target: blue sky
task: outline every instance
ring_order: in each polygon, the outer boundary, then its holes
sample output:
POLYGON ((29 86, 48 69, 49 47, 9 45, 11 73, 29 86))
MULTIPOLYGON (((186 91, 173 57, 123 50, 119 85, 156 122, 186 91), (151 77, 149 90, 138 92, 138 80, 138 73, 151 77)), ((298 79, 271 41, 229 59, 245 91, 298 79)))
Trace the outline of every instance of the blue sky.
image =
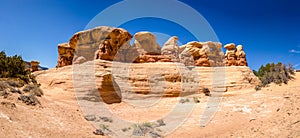
MULTIPOLYGON (((211 26, 221 43, 225 44, 230 43, 242 44, 247 55, 249 65, 252 69, 256 69, 261 65, 270 62, 275 62, 292 63, 296 68, 300 69, 300 2, 296 0, 265 0, 261 1, 255 0, 242 1, 238 0, 229 0, 223 1, 219 0, 179 0, 190 6, 202 15, 211 26)), ((55 67, 57 60, 57 44, 68 41, 73 34, 84 29, 89 22, 98 14, 105 9, 114 4, 120 2, 119 0, 27 0, 1 0, 0 9, 0 25, 1 29, 0 34, 0 50, 4 50, 9 55, 19 54, 26 60, 39 60, 43 66, 50 67, 55 67)), ((130 21, 121 25, 123 27, 133 34, 138 31, 145 30, 156 32, 163 34, 179 36, 180 42, 184 43, 195 40, 192 34, 183 27, 173 22, 156 18, 145 18, 130 21)), ((186 17, 181 15, 186 11, 178 9, 176 14, 184 20, 186 17)), ((171 9, 173 5, 163 5, 167 11, 171 9)), ((157 38, 160 44, 164 43, 165 38, 157 38)), ((118 16, 117 13, 111 16, 118 16)), ((122 12, 126 12, 125 8, 122 12)))

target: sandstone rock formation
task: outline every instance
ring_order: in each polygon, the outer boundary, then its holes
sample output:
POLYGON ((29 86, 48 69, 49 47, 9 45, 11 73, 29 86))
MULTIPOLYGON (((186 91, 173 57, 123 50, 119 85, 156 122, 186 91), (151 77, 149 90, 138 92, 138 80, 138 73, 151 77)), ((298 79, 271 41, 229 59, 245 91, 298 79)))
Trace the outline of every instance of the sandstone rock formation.
POLYGON ((206 53, 207 51, 208 60, 209 58, 210 64, 211 66, 216 67, 224 66, 224 62, 223 64, 224 58, 224 52, 222 50, 222 44, 218 42, 213 42, 210 41, 206 42, 201 42, 202 46, 207 48, 206 53))
POLYGON ((246 55, 244 51, 243 52, 243 47, 242 45, 238 45, 236 48, 234 43, 231 43, 224 46, 225 49, 226 47, 225 61, 225 65, 228 66, 248 66, 247 60, 246 59, 246 55))
POLYGON ((198 66, 210 67, 210 61, 208 57, 208 54, 207 54, 210 50, 208 46, 204 46, 202 42, 201 45, 203 46, 200 50, 199 56, 200 55, 199 59, 197 59, 195 65, 198 66))
POLYGON ((172 62, 172 58, 169 56, 157 54, 142 54, 144 55, 140 55, 135 59, 134 63, 144 63, 159 62, 172 62))
POLYGON ((74 56, 75 49, 71 47, 70 46, 68 43, 61 43, 63 44, 59 44, 58 47, 58 53, 59 55, 57 65, 56 67, 61 67, 65 66, 72 65, 74 56))
POLYGON ((160 52, 161 47, 156 43, 156 37, 152 33, 148 32, 139 32, 134 35, 135 39, 133 46, 130 46, 129 40, 133 37, 127 31, 121 28, 116 28, 104 26, 100 26, 102 27, 98 27, 88 30, 82 31, 77 33, 70 39, 69 44, 71 48, 75 49, 75 54, 73 62, 76 64, 80 64, 86 61, 90 61, 95 59, 112 60, 116 61, 133 63, 133 62, 137 63, 154 62, 168 62, 172 61, 172 57, 161 55, 161 50, 160 52), (94 55, 90 53, 95 53, 94 55))
POLYGON ((149 32, 139 32, 134 35, 135 40, 133 46, 134 47, 136 47, 139 51, 140 55, 145 54, 152 54, 152 53, 156 54, 161 53, 161 48, 158 43, 157 45, 156 38, 156 36, 149 32))
POLYGON ((115 51, 121 47, 130 47, 130 45, 127 41, 131 39, 132 37, 130 33, 129 33, 125 30, 121 28, 117 28, 105 26, 102 26, 83 31, 78 32, 72 36, 69 42, 68 42, 70 46, 71 47, 76 50, 75 55, 75 57, 82 57, 88 61, 94 60, 97 56, 105 59, 110 60, 112 59, 116 52, 115 51), (114 53, 109 53, 109 52, 113 52, 114 53))
POLYGON ((161 50, 161 54, 164 55, 169 56, 173 62, 177 62, 181 61, 179 59, 179 47, 177 43, 178 39, 178 37, 176 36, 172 36, 174 37, 169 38, 167 42, 164 45, 161 50))
POLYGON ((112 30, 101 44, 100 43, 99 49, 95 54, 95 59, 109 60, 112 61, 114 60, 115 56, 120 48, 127 42, 127 44, 132 37, 132 35, 125 30, 120 28, 117 28, 112 30))
POLYGON ((77 57, 76 54, 73 60, 73 64, 81 64, 87 61, 86 58, 82 57, 84 56, 77 57))
MULTIPOLYGON (((195 62, 194 55, 193 57, 194 51, 198 50, 199 51, 201 50, 198 47, 197 49, 192 47, 196 47, 199 46, 199 43, 195 41, 191 42, 190 42, 180 47, 180 54, 181 52, 180 62, 186 65, 187 66, 194 66, 195 62)), ((194 52, 197 53, 198 53, 198 52, 194 52)))
POLYGON ((227 44, 223 47, 226 49, 225 58, 225 65, 228 66, 236 66, 237 64, 235 50, 235 44, 233 43, 229 43, 231 44, 227 44))
POLYGON ((128 47, 130 48, 125 48, 121 47, 118 51, 118 52, 115 56, 114 61, 125 62, 130 63, 137 62, 135 61, 139 58, 140 54, 137 48, 132 46, 128 47))
POLYGON ((30 62, 31 68, 31 72, 34 72, 39 70, 39 66, 40 62, 36 61, 32 61, 30 62))
POLYGON ((171 62, 141 63, 124 63, 101 60, 96 60, 94 61, 89 61, 82 64, 77 64, 57 69, 50 69, 46 71, 40 71, 35 74, 39 80, 41 80, 50 87, 62 87, 65 89, 71 89, 80 94, 78 98, 82 100, 101 100, 106 103, 113 103, 120 102, 120 99, 131 99, 153 97, 174 97, 202 93, 203 88, 207 88, 212 92, 223 92, 244 89, 253 89, 258 84, 259 80, 247 66, 238 66, 229 68, 225 67, 201 67, 187 68, 184 64, 171 62))
POLYGON ((160 62, 170 62, 172 61, 172 57, 164 55, 161 55, 161 47, 156 42, 156 36, 149 32, 139 32, 134 35, 135 39, 134 43, 132 47, 132 48, 137 50, 137 54, 132 54, 137 56, 133 62, 136 63, 141 63, 160 62))
POLYGON ((76 56, 78 57, 82 56, 83 57, 89 61, 94 60, 94 54, 99 48, 99 46, 101 43, 108 35, 113 29, 112 27, 102 26, 100 26, 92 29, 78 32, 74 34, 71 38, 68 43, 69 43, 70 47, 76 49, 76 56))
POLYGON ((204 66, 209 67, 210 65, 210 63, 207 55, 208 47, 203 47, 202 43, 200 42, 192 41, 194 42, 190 42, 180 48, 183 49, 181 53, 181 63, 184 63, 185 65, 189 65, 204 66), (192 58, 194 60, 191 60, 191 56, 192 58))
MULTIPOLYGON (((207 135, 217 137, 264 137, 268 136, 281 137, 299 137, 298 131, 300 114, 299 115, 300 99, 300 93, 296 93, 300 90, 300 73, 296 73, 296 79, 292 80, 288 85, 273 85, 258 92, 251 90, 242 89, 232 93, 226 93, 222 99, 221 106, 222 111, 218 110, 218 114, 213 118, 213 122, 207 127, 199 127, 199 116, 203 115, 204 108, 213 107, 216 105, 206 106, 207 101, 214 99, 214 97, 200 97, 200 103, 196 104, 193 112, 186 119, 188 124, 182 126, 166 137, 207 137, 207 135), (283 130, 279 132, 270 131, 270 127, 273 130, 283 130), (239 129, 243 127, 246 129, 239 129)), ((47 95, 39 99, 43 107, 32 108, 18 102, 16 98, 1 99, 0 108, 2 117, 0 123, 3 128, 0 131, 6 137, 70 137, 93 137, 98 138, 92 132, 95 128, 90 122, 85 120, 86 115, 95 115, 91 113, 82 114, 78 101, 74 96, 74 91, 65 87, 73 80, 60 84, 55 84, 56 87, 48 85, 50 81, 46 79, 51 79, 60 77, 66 80, 65 73, 73 75, 66 70, 72 70, 70 66, 61 68, 47 72, 34 72, 34 74, 39 74, 37 77, 38 82, 43 82, 41 87, 47 95), (10 107, 14 102, 17 108, 10 107), (18 133, 21 131, 32 133, 18 133), (44 121, 35 121, 37 120, 46 120, 44 121)), ((172 111, 177 103, 181 106, 186 104, 190 107, 194 100, 190 97, 183 98, 162 98, 153 106, 146 106, 145 109, 136 108, 136 106, 131 106, 124 102, 120 104, 112 105, 104 105, 102 109, 93 110, 101 115, 95 114, 96 118, 108 115, 102 113, 101 110, 107 108, 115 114, 112 119, 115 124, 118 117, 124 120, 132 120, 133 123, 145 122, 149 120, 155 120, 172 111), (178 103, 179 99, 186 99, 189 98, 190 102, 182 104, 178 103)), ((167 126, 174 123, 164 119, 164 121, 167 126)), ((245 67, 234 67, 227 67, 234 70, 238 68, 247 68, 245 67)), ((126 131, 129 136, 132 136, 132 131, 126 131)), ((177 123, 179 119, 169 118, 177 123)), ((101 119, 99 123, 104 123, 101 119)), ((183 112, 179 109, 178 113, 183 112)), ((128 126, 119 128, 127 128, 128 126)), ((236 72, 241 73, 241 71, 236 72)), ((11 94, 16 95, 16 93, 11 94)))
POLYGON ((176 36, 171 37, 164 45, 162 48, 157 44, 155 35, 149 32, 139 32, 134 35, 135 39, 133 46, 130 46, 129 40, 133 37, 126 29, 103 26, 79 32, 73 35, 68 43, 60 44, 58 45, 59 53, 59 57, 57 67, 72 65, 72 63, 79 64, 96 59, 124 62, 135 63, 165 62, 177 62, 179 61, 187 66, 221 67, 222 66, 247 66, 246 55, 241 45, 236 50, 234 42, 224 46, 226 49, 226 55, 222 51, 222 44, 218 42, 199 42, 193 41, 179 47, 177 43, 178 39, 176 36))
POLYGON ((237 65, 240 66, 248 66, 247 60, 246 59, 246 55, 244 51, 243 50, 243 46, 242 45, 238 45, 236 48, 236 54, 235 52, 237 60, 237 65))

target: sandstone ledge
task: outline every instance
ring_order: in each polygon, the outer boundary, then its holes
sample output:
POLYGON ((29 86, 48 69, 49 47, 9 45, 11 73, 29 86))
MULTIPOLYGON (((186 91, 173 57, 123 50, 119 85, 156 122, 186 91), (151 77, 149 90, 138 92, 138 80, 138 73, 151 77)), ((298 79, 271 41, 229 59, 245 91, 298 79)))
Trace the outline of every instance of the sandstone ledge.
POLYGON ((254 75, 249 67, 243 66, 217 67, 194 67, 196 66, 187 67, 180 63, 165 62, 145 63, 124 63, 101 60, 94 60, 81 64, 43 71, 39 71, 35 73, 37 79, 42 85, 46 85, 50 87, 60 87, 71 91, 75 91, 78 97, 92 96, 96 97, 96 100, 102 100, 106 103, 110 103, 121 102, 121 99, 131 99, 153 97, 171 97, 184 96, 202 93, 202 88, 207 88, 212 92, 224 92, 245 89, 253 89, 259 82, 258 78, 254 75), (99 93, 101 93, 102 98, 99 99, 99 93))

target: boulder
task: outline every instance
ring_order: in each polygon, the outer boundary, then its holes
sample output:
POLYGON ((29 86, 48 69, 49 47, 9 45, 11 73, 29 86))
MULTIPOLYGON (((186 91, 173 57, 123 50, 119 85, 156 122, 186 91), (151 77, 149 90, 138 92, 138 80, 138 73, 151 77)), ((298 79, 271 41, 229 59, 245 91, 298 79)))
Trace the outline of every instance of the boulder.
POLYGON ((225 45, 224 44, 224 48, 228 50, 235 50, 235 44, 234 43, 230 43, 225 45))
POLYGON ((177 62, 180 61, 179 58, 179 47, 177 43, 178 39, 178 37, 176 36, 172 36, 174 37, 169 38, 167 42, 164 45, 161 50, 161 54, 164 55, 169 56, 173 62, 177 62))
POLYGON ((135 47, 140 50, 139 51, 140 55, 145 54, 152 54, 152 53, 156 54, 161 53, 161 48, 157 42, 156 41, 156 36, 149 32, 139 32, 134 35, 135 40, 133 46, 134 47, 135 47))

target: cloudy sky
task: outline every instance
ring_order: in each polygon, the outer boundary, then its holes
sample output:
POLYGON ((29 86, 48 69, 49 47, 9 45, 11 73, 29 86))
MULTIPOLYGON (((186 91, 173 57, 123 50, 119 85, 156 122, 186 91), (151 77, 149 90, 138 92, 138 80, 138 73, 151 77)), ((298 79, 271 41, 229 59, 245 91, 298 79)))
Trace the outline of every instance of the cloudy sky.
POLYGON ((256 69, 261 65, 270 62, 275 62, 292 63, 296 68, 300 69, 300 2, 296 0, 247 0, 243 1, 237 0, 228 0, 224 1, 210 0, 180 0, 180 2, 174 0, 168 0, 162 1, 156 0, 152 0, 152 4, 146 2, 150 0, 128 0, 122 2, 131 3, 136 3, 125 7, 119 8, 107 15, 105 19, 100 19, 101 22, 91 25, 94 19, 106 10, 112 9, 113 6, 120 2, 119 0, 1 0, 0 9, 0 25, 1 29, 0 34, 0 50, 4 50, 9 55, 19 54, 26 60, 39 60, 43 66, 50 67, 55 67, 57 60, 57 44, 68 41, 71 36, 78 31, 98 25, 119 25, 117 27, 123 27, 133 34, 139 31, 147 30, 155 33, 159 36, 158 43, 163 44, 165 40, 169 36, 177 35, 181 43, 197 40, 200 41, 217 40, 224 44, 232 42, 238 44, 242 44, 247 55, 249 65, 252 69, 256 69), (127 16, 137 13, 142 14, 149 11, 160 15, 164 15, 164 19, 158 15, 152 16, 147 15, 137 18, 127 16), (116 19, 131 19, 121 24, 114 24, 116 19), (201 15, 201 19, 194 15, 196 13, 201 15), (181 2, 181 7, 176 5, 181 2), (171 14, 166 11, 172 11, 171 14), (199 37, 196 36, 199 31, 199 37), (207 35, 202 36, 201 33, 207 35))

